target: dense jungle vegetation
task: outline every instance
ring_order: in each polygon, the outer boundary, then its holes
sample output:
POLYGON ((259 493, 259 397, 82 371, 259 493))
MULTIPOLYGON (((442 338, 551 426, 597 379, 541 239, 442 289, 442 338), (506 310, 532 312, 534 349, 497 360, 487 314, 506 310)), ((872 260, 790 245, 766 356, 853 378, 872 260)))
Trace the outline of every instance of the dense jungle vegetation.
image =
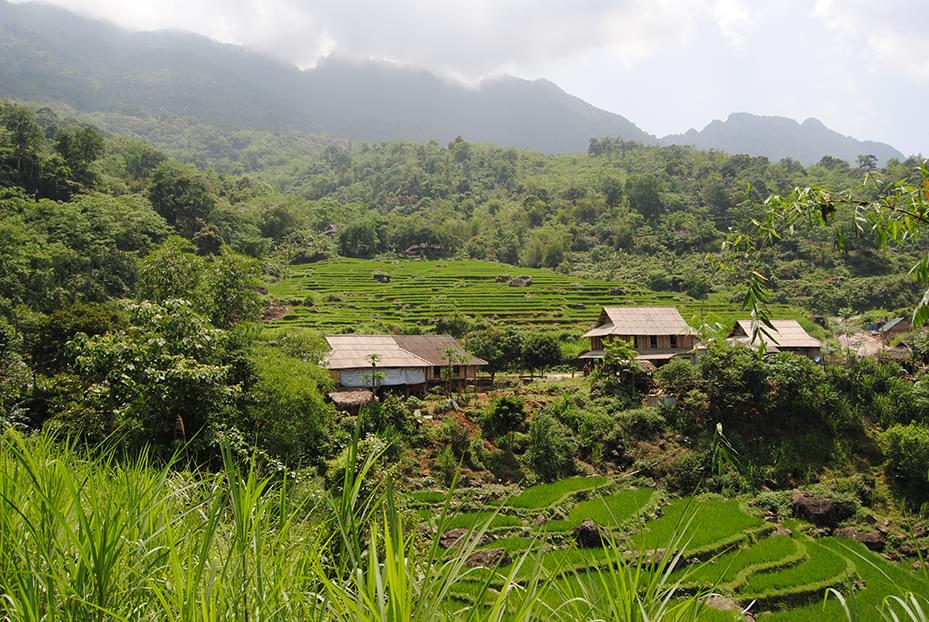
MULTIPOLYGON (((610 139, 592 140, 588 154, 551 156, 466 142, 356 145, 312 136, 238 132, 225 134, 167 119, 146 124, 145 133, 183 134, 183 140, 146 140, 102 131, 53 110, 3 102, 0 106, 0 411, 5 429, 0 458, 7 511, 0 528, 5 543, 26 526, 34 538, 0 558, 0 585, 18 619, 43 619, 64 598, 75 620, 83 614, 140 601, 129 582, 100 583, 109 574, 77 564, 70 580, 57 554, 81 546, 127 576, 155 564, 218 615, 236 615, 249 607, 239 597, 276 603, 285 618, 292 591, 328 592, 334 608, 291 610, 344 620, 411 603, 383 602, 373 574, 361 581, 346 568, 400 572, 361 560, 416 549, 413 507, 395 508, 388 481, 439 489, 456 481, 473 492, 507 483, 562 482, 578 473, 597 472, 674 494, 719 493, 744 497, 769 520, 792 520, 791 490, 826 498, 839 513, 828 527, 881 535, 884 554, 913 563, 929 536, 909 519, 929 513, 929 338, 914 332, 911 359, 891 363, 837 355, 825 366, 788 353, 769 357, 727 345, 711 327, 704 327, 708 351, 695 365, 676 361, 651 374, 618 348, 592 376, 520 387, 511 376, 494 395, 388 396, 348 418, 324 399, 332 379, 317 364, 325 347, 315 327, 262 324, 270 289, 301 266, 336 259, 491 260, 522 269, 550 268, 569 278, 620 281, 649 295, 666 292, 739 304, 746 287, 739 272, 719 271, 728 232, 751 226, 767 196, 807 185, 875 197, 881 186, 861 184, 867 174, 894 181, 914 175, 915 158, 878 170, 866 153, 854 164, 828 157, 815 166, 677 147, 651 147, 610 139), (60 462, 104 461, 87 476, 102 500, 110 489, 111 517, 125 504, 150 518, 180 511, 181 531, 191 512, 209 508, 201 553, 157 547, 165 532, 140 518, 138 538, 168 557, 107 556, 108 545, 124 540, 101 527, 100 547, 79 537, 58 539, 37 524, 100 525, 54 491, 80 488, 76 475, 50 470, 46 484, 22 476, 60 462), (271 548, 295 543, 334 548, 332 556, 295 556, 264 594, 249 566, 271 548), (222 591, 209 593, 204 566, 185 572, 176 561, 194 554, 206 565, 214 546, 222 562, 222 591), (34 485, 49 503, 26 507, 15 499, 34 485), (676 399, 642 407, 642 394, 654 386, 676 399), (34 583, 9 579, 40 558, 34 583), (321 541, 313 521, 331 526, 336 540, 321 541), (119 480, 125 472, 148 483, 137 491, 119 480), (242 485, 238 469, 245 463, 253 470, 242 485), (273 487, 280 505, 261 497, 273 487)), ((852 213, 837 212, 830 228, 802 220, 782 243, 765 248, 749 263, 772 287, 772 301, 824 316, 873 317, 913 307, 922 291, 907 271, 927 249, 917 237, 885 253, 869 231, 857 229, 852 213)), ((565 337, 457 312, 398 327, 370 321, 365 329, 439 330, 457 334, 497 372, 542 371, 563 364, 565 337)), ((139 589, 178 619, 192 619, 167 583, 155 580, 139 589)), ((827 551, 830 584, 809 580, 814 601, 826 587, 848 587, 856 574, 827 551)), ((454 600, 438 577, 430 600, 406 593, 423 617, 454 600)), ((762 580, 745 594, 766 594, 775 608, 783 594, 762 580)), ((756 518, 705 544, 752 532, 756 518)), ((482 516, 496 528, 522 526, 491 512, 482 516)), ((514 613, 498 601, 485 603, 502 616, 514 613)), ((490 582, 469 597, 484 604, 490 582)), ((525 601, 525 618, 542 615, 525 601)), ((626 563, 615 541, 613 563, 626 563)))

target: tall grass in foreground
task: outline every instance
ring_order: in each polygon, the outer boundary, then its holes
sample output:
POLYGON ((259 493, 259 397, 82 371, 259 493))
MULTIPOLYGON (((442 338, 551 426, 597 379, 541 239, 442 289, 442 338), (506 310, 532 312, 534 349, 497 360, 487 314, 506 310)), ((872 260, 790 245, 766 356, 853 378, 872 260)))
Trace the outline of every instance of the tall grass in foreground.
POLYGON ((670 576, 679 558, 679 543, 671 543, 661 561, 627 555, 615 541, 608 545, 609 564, 594 573, 594 583, 565 589, 555 576, 542 570, 541 557, 531 550, 497 572, 469 568, 467 559, 476 549, 481 529, 451 554, 439 547, 438 534, 429 537, 399 507, 388 486, 363 486, 380 454, 352 455, 338 495, 299 493, 288 479, 261 477, 255 468, 242 469, 227 451, 221 473, 195 473, 156 463, 145 454, 127 460, 107 451, 88 452, 39 434, 26 437, 10 430, 0 432, 0 619, 19 621, 58 620, 167 620, 171 621, 262 620, 571 620, 578 619, 647 620, 692 619, 699 608, 698 598, 681 596, 670 576))

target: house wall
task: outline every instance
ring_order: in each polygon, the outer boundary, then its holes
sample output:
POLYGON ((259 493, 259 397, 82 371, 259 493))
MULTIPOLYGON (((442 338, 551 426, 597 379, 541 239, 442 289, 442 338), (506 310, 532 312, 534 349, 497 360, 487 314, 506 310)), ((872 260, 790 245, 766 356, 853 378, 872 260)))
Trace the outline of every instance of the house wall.
POLYGON ((612 339, 619 338, 623 339, 630 343, 637 352, 642 353, 652 350, 673 350, 688 351, 694 347, 695 343, 695 337, 690 335, 680 335, 676 336, 676 345, 672 345, 672 335, 661 335, 655 336, 655 342, 653 346, 652 336, 643 335, 639 336, 623 335, 615 336, 591 337, 591 349, 595 350, 603 349, 604 343, 612 339))

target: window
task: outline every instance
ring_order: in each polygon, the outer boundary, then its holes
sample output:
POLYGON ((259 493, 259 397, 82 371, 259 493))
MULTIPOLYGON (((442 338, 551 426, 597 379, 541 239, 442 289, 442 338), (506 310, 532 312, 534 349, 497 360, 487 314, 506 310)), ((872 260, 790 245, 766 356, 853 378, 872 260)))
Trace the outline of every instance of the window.
POLYGON ((658 347, 658 337, 654 335, 653 335, 649 337, 649 347, 652 349, 657 349, 658 347))
POLYGON ((678 340, 677 335, 671 335, 670 338, 670 347, 673 348, 677 348, 678 346, 678 340))
POLYGON ((638 351, 641 347, 641 342, 639 336, 635 336, 634 339, 634 348, 638 351))

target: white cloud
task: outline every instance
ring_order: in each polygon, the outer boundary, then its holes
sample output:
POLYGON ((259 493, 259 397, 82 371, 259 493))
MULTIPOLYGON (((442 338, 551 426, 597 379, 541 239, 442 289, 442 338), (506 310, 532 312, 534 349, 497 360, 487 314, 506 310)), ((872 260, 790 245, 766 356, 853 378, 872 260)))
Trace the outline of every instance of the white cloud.
POLYGON ((914 80, 922 82, 929 81, 929 17, 924 0, 902 0, 879 2, 860 0, 818 0, 813 14, 821 20, 828 31, 848 48, 866 51, 865 59, 870 69, 891 71, 903 74, 914 80))

